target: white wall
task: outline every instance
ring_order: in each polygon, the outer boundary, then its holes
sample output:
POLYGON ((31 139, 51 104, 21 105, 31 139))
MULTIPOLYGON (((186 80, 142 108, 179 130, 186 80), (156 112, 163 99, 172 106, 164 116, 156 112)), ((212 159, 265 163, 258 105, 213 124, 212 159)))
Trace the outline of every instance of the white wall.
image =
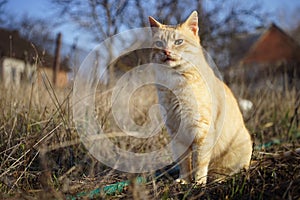
POLYGON ((5 86, 6 87, 7 87, 11 85, 18 87, 20 86, 22 80, 20 79, 23 79, 27 81, 34 81, 31 79, 35 79, 34 75, 36 70, 36 66, 28 63, 26 63, 22 60, 17 59, 13 58, 8 58, 6 57, 2 59, 1 66, 1 74, 2 80, 5 86))

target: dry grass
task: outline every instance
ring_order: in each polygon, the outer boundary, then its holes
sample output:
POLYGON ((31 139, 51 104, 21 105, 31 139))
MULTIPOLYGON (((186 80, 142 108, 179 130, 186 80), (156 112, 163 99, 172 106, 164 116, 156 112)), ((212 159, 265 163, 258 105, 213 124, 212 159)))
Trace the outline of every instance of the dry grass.
MULTIPOLYGON (((176 185, 172 176, 167 173, 157 178, 154 173, 140 174, 132 174, 120 172, 105 166, 92 157, 80 142, 72 120, 72 111, 70 100, 71 89, 55 90, 51 87, 39 88, 26 87, 16 90, 1 89, 0 106, 0 198, 17 199, 64 199, 74 197, 80 192, 93 190, 97 188, 102 188, 107 185, 126 180, 133 180, 139 175, 147 178, 147 182, 143 184, 130 184, 121 191, 110 195, 106 195, 102 193, 94 198, 123 199, 248 199, 300 199, 300 155, 296 153, 286 156, 277 156, 273 154, 293 150, 300 147, 299 139, 300 135, 299 118, 299 91, 293 90, 279 93, 271 90, 260 90, 248 97, 256 107, 247 114, 246 119, 247 126, 251 132, 255 142, 255 149, 253 156, 254 163, 249 171, 241 173, 227 179, 223 183, 211 182, 205 188, 192 185, 176 185)), ((107 130, 113 129, 109 120, 110 110, 98 108, 99 120, 107 130)), ((134 145, 137 141, 128 138, 121 140, 135 146, 132 152, 151 148, 151 141, 145 146, 138 144, 134 145)), ((155 140, 162 141, 161 137, 155 140)), ((141 144, 146 144, 143 140, 141 144)))

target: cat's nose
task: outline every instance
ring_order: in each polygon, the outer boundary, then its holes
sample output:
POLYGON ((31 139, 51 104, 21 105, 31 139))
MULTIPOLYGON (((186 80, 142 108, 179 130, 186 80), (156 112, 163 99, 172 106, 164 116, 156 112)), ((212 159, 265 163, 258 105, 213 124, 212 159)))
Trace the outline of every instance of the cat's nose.
POLYGON ((170 56, 171 54, 171 53, 168 49, 164 49, 164 53, 166 56, 170 56))

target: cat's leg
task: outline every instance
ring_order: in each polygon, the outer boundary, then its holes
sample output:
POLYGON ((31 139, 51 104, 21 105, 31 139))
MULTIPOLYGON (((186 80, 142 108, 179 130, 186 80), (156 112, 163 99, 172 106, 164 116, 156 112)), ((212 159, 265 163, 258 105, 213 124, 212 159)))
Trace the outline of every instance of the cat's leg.
POLYGON ((191 148, 186 146, 182 143, 178 142, 175 142, 173 146, 173 157, 174 155, 177 159, 177 160, 179 167, 180 172, 179 174, 179 178, 176 179, 176 182, 183 184, 191 183, 192 179, 191 152, 191 148), (184 154, 181 153, 184 152, 184 154), (180 155, 181 154, 183 155, 180 155))
POLYGON ((203 143, 196 140, 192 145, 192 167, 194 175, 194 180, 196 183, 197 184, 201 185, 205 185, 207 181, 208 169, 210 162, 212 150, 212 148, 207 145, 203 144, 203 143))
POLYGON ((183 184, 191 183, 192 179, 192 177, 191 154, 190 150, 189 150, 180 158, 179 163, 180 161, 179 165, 180 171, 179 177, 180 178, 176 179, 176 182, 183 184))

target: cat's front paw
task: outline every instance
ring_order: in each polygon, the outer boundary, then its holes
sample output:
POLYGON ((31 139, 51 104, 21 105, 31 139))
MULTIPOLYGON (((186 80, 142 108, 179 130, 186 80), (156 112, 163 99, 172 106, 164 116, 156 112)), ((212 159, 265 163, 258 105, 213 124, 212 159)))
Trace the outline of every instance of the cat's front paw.
POLYGON ((203 177, 195 181, 195 184, 198 186, 205 186, 207 181, 207 178, 205 177, 203 177))
POLYGON ((176 183, 183 184, 188 184, 191 182, 189 181, 181 178, 177 178, 175 181, 176 183))

